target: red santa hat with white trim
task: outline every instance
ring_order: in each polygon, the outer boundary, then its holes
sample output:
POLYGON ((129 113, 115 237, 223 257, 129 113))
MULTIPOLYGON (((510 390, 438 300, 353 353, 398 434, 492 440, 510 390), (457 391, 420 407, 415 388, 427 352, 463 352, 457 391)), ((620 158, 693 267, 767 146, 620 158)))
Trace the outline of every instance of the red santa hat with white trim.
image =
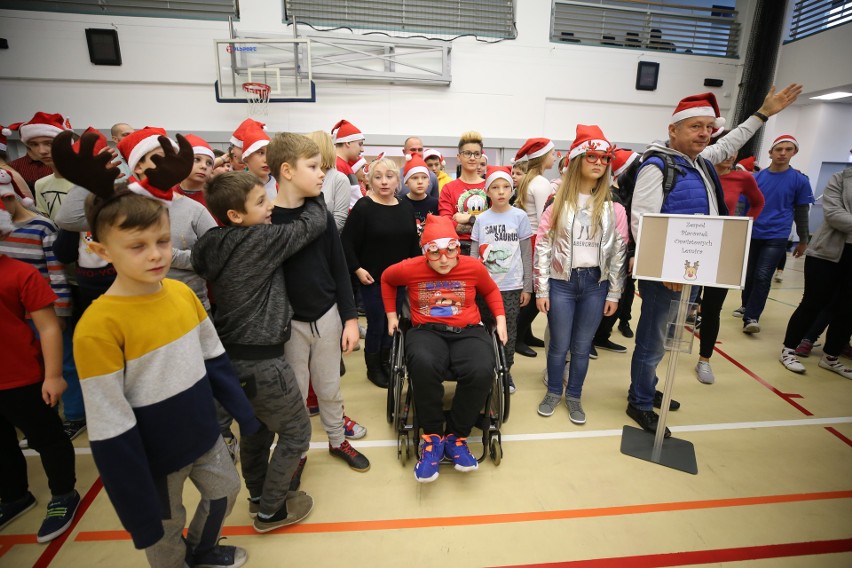
POLYGON ((351 123, 345 120, 341 120, 332 127, 331 132, 334 144, 337 144, 356 141, 365 139, 365 137, 361 131, 351 123))
POLYGON ((264 130, 255 126, 248 128, 245 132, 243 141, 244 143, 242 157, 243 161, 251 155, 270 143, 270 137, 266 134, 264 130))
MULTIPOLYGON (((106 138, 101 131, 91 126, 83 132, 83 135, 90 133, 97 135, 97 139, 93 148, 93 155, 100 153, 103 149, 108 147, 108 143, 106 138)), ((72 144, 72 149, 77 153, 79 153, 82 139, 82 134, 79 139, 72 144)))
POLYGON ((605 137, 598 125, 586 125, 578 124, 576 128, 576 134, 569 151, 569 160, 588 151, 596 151, 604 153, 612 153, 615 148, 605 137))
POLYGON ((640 155, 632 150, 619 148, 615 150, 612 162, 612 176, 617 177, 625 172, 628 168, 640 155))
POLYGON ((793 136, 788 134, 784 134, 776 138, 772 143, 770 150, 776 146, 781 143, 786 142, 792 143, 795 147, 797 152, 799 149, 799 144, 797 140, 793 136))
POLYGON ((189 141, 193 148, 193 155, 205 155, 215 160, 215 155, 208 142, 198 136, 192 134, 188 134, 184 137, 189 141))
POLYGON ((756 160, 755 156, 749 156, 739 161, 736 165, 736 169, 737 169, 751 173, 754 171, 756 160))
POLYGON ((721 134, 722 130, 717 130, 725 126, 726 121, 720 114, 719 107, 714 94, 709 92, 687 97, 680 101, 672 115, 671 122, 673 124, 688 118, 699 117, 711 117, 715 119, 713 125, 715 128, 714 135, 721 134))
POLYGON ((458 242, 459 238, 455 228, 455 223, 448 217, 428 213, 420 240, 420 243, 424 253, 433 242, 439 248, 446 248, 452 239, 458 242))
MULTIPOLYGON (((167 137, 167 133, 163 128, 147 126, 126 136, 117 144, 117 148, 127 164, 132 173, 134 172, 137 165, 148 153, 161 147, 159 140, 160 136, 167 137)), ((178 147, 174 140, 170 140, 176 151, 178 147)))
POLYGON ((0 126, 0 151, 6 152, 7 148, 8 140, 7 136, 11 135, 11 130, 4 126, 0 126))
POLYGON ((424 161, 431 157, 438 157, 442 166, 446 165, 443 155, 437 150, 433 149, 425 149, 423 155, 424 161))
POLYGON ((487 166, 486 173, 485 188, 488 189, 493 182, 499 179, 504 179, 509 183, 509 187, 512 188, 514 184, 511 174, 511 168, 508 166, 487 166))
POLYGON ((428 177, 430 171, 424 160, 419 153, 410 153, 404 167, 404 174, 403 183, 405 183, 414 175, 420 173, 424 174, 428 177))
POLYGON ((262 130, 266 130, 266 124, 247 117, 242 123, 241 123, 233 133, 229 141, 234 146, 241 149, 244 148, 244 141, 248 131, 256 128, 262 130))
POLYGON ((357 173, 358 169, 365 168, 367 162, 365 158, 362 154, 355 161, 349 162, 350 168, 352 169, 353 173, 357 173))
POLYGON ((512 164, 531 160, 545 155, 554 149, 554 144, 550 139, 544 138, 531 138, 526 141, 522 147, 518 150, 512 163, 512 164))
POLYGON ((42 112, 37 112, 30 121, 12 124, 2 130, 3 136, 8 136, 15 130, 19 131, 20 138, 25 144, 33 138, 40 137, 46 137, 53 138, 61 132, 71 128, 70 122, 60 114, 50 114, 42 112))

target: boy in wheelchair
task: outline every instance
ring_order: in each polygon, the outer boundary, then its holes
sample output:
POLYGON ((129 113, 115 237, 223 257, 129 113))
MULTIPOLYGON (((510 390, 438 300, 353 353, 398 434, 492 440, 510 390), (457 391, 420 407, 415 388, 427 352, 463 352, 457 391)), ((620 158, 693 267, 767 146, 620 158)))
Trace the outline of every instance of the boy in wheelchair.
POLYGON ((482 323, 475 299, 477 293, 481 294, 497 320, 496 333, 503 344, 507 339, 506 321, 500 291, 481 262, 468 256, 460 256, 461 248, 453 223, 450 218, 428 215, 421 239, 424 256, 407 259, 386 269, 382 277, 382 295, 391 335, 400 327, 396 309, 397 287, 407 287, 411 310, 412 327, 405 333, 405 358, 419 422, 424 432, 420 459, 415 468, 415 477, 420 483, 437 480, 439 462, 446 456, 457 470, 465 472, 477 469, 478 463, 469 451, 466 440, 490 391, 495 365, 495 356, 491 336, 482 323), (457 386, 446 424, 443 408, 443 381, 449 378, 456 380, 457 386))

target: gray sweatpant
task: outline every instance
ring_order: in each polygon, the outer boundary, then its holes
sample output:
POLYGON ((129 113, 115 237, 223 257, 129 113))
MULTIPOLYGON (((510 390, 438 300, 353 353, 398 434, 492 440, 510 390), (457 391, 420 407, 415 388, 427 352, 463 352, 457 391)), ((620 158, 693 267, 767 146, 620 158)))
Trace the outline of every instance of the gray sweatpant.
POLYGON ((301 457, 309 448, 311 433, 311 424, 293 372, 284 357, 274 359, 254 360, 232 360, 244 390, 252 405, 257 418, 267 426, 254 435, 242 437, 240 444, 240 456, 242 472, 251 498, 260 497, 260 512, 265 515, 271 515, 279 511, 284 505, 291 479, 301 457), (278 438, 275 448, 269 452, 276 433, 278 438))
POLYGON ((342 323, 335 304, 315 322, 304 322, 291 320, 291 335, 285 346, 285 358, 293 369, 303 400, 307 398, 310 381, 317 396, 320 413, 320 418, 332 447, 339 447, 344 441, 343 399, 340 387, 341 383, 340 368, 342 323))
POLYGON ((217 544, 225 518, 230 513, 240 489, 239 475, 220 435, 214 447, 191 464, 156 481, 160 494, 163 518, 162 522, 165 534, 157 543, 145 549, 147 560, 153 568, 184 568, 187 547, 196 552, 205 552, 217 544), (190 524, 185 543, 182 536, 186 518, 186 512, 182 502, 184 486, 188 477, 201 494, 201 500, 190 524))

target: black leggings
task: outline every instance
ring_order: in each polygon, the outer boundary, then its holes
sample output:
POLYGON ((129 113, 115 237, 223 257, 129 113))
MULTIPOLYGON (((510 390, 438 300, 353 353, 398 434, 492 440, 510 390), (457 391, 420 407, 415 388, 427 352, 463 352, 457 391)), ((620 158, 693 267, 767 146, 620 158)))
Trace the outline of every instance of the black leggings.
POLYGON ((852 295, 848 292, 852 286, 852 244, 846 244, 839 262, 834 262, 806 255, 804 267, 805 285, 802 300, 789 320, 784 341, 784 347, 795 349, 825 306, 834 301, 834 312, 830 321, 823 351, 826 355, 838 356, 849 342, 852 331, 852 295))
POLYGON ((52 495, 57 496, 73 492, 75 485, 75 456, 72 444, 64 432, 61 419, 57 413, 43 402, 41 393, 42 383, 0 391, 0 465, 0 501, 6 503, 24 498, 28 490, 27 465, 22 451, 19 446, 15 428, 20 429, 27 438, 30 447, 39 453, 52 495))
POLYGON ((717 340, 720 326, 720 315, 728 290, 724 288, 709 287, 705 286, 702 293, 701 304, 700 352, 700 356, 709 359, 712 355, 716 340, 717 340))

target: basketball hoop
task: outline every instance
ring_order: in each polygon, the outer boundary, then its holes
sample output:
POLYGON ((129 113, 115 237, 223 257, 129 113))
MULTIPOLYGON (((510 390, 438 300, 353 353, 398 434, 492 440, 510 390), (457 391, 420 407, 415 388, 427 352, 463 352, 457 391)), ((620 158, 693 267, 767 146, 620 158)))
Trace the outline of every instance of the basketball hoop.
POLYGON ((271 90, 271 86, 263 83, 248 82, 242 85, 246 100, 248 104, 248 113, 251 115, 261 115, 266 116, 268 111, 268 106, 271 90))

